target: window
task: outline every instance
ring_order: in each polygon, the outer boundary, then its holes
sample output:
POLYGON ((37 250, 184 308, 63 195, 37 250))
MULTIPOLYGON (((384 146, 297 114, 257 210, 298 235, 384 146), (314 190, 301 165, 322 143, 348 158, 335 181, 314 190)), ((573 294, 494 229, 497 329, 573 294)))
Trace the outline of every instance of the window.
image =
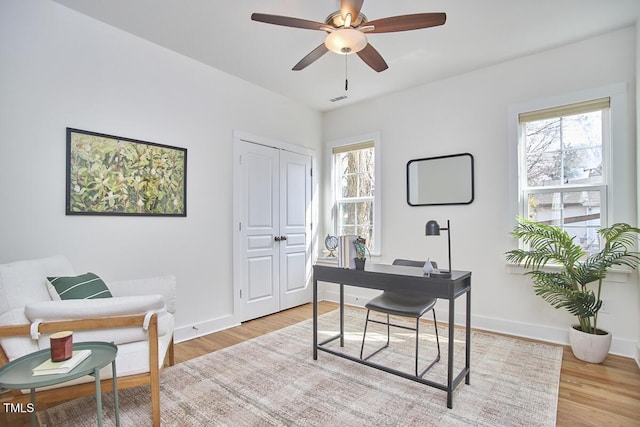
POLYGON ((519 127, 519 171, 520 215, 535 221, 559 226, 569 233, 587 253, 599 250, 598 229, 607 226, 608 160, 608 150, 610 138, 610 98, 602 98, 584 102, 522 113, 518 115, 519 127))
POLYGON ((379 240, 379 195, 376 191, 376 181, 379 174, 376 170, 376 137, 362 141, 343 144, 337 143, 331 147, 333 188, 333 207, 334 229, 336 235, 357 235, 366 238, 368 248, 373 255, 379 253, 380 244, 379 240))

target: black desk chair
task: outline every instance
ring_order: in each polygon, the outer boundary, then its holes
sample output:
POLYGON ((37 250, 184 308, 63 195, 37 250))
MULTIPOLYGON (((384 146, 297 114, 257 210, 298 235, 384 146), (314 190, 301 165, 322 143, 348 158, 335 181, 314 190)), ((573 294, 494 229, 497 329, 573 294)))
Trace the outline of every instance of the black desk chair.
MULTIPOLYGON (((382 350, 389 347, 390 341, 390 326, 416 331, 415 366, 415 375, 421 377, 436 363, 440 360, 440 347, 434 306, 438 299, 431 297, 426 297, 412 292, 400 291, 387 291, 369 301, 365 306, 367 313, 360 355, 360 359, 367 360, 382 350), (433 315, 437 346, 437 356, 420 374, 418 370, 419 338, 419 320, 428 310, 432 310, 433 315), (387 340, 386 345, 378 349, 365 358, 363 358, 363 354, 366 337, 367 326, 369 322, 387 325, 387 340), (416 322, 415 328, 408 327, 403 325, 391 324, 389 320, 389 315, 395 315, 404 317, 415 318, 416 322), (369 318, 370 311, 385 313, 388 317, 386 322, 375 320, 369 318)), ((400 259, 395 259, 393 265, 424 267, 424 261, 416 261, 400 259)), ((437 264, 431 260, 432 265, 437 269, 437 264)))

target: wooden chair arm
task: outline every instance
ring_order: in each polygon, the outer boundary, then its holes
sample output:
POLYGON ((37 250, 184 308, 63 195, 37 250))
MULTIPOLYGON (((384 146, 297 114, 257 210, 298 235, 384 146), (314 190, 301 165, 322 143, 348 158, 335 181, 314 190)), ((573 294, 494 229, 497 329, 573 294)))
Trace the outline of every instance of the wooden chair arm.
MULTIPOLYGON (((43 333, 51 333, 66 330, 75 330, 108 329, 120 327, 142 327, 145 319, 145 314, 138 315, 111 317, 56 321, 54 322, 43 322, 39 324, 38 332, 43 333)), ((16 325, 0 326, 0 337, 31 336, 31 324, 16 325)), ((157 353, 157 314, 153 314, 149 326, 149 338, 151 342, 155 341, 157 353)), ((0 367, 9 362, 4 350, 0 347, 0 367)))
MULTIPOLYGON (((145 318, 144 314, 138 315, 111 317, 95 318, 71 320, 66 320, 40 323, 38 331, 42 333, 50 333, 65 330, 79 330, 102 329, 107 329, 119 327, 133 327, 142 326, 145 318)), ((31 324, 0 326, 0 337, 23 336, 28 336, 32 333, 30 332, 31 324)))

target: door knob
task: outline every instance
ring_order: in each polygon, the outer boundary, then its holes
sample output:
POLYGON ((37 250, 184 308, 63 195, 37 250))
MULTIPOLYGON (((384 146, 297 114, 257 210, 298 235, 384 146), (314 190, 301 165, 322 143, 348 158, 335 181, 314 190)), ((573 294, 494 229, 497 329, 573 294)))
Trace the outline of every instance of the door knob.
POLYGON ((283 236, 285 235, 281 236, 280 235, 280 240, 284 240, 285 241, 287 240, 287 236, 283 236))
POLYGON ((281 236, 276 236, 275 235, 274 240, 279 242, 280 241, 282 240, 281 236))

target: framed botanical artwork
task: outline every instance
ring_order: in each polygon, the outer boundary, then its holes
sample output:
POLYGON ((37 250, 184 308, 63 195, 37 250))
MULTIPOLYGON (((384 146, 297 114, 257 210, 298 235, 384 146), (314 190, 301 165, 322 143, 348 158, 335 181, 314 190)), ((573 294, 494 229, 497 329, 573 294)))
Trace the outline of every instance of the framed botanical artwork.
POLYGON ((66 191, 66 215, 119 215, 142 216, 186 216, 186 191, 187 149, 82 130, 67 128, 66 191))

